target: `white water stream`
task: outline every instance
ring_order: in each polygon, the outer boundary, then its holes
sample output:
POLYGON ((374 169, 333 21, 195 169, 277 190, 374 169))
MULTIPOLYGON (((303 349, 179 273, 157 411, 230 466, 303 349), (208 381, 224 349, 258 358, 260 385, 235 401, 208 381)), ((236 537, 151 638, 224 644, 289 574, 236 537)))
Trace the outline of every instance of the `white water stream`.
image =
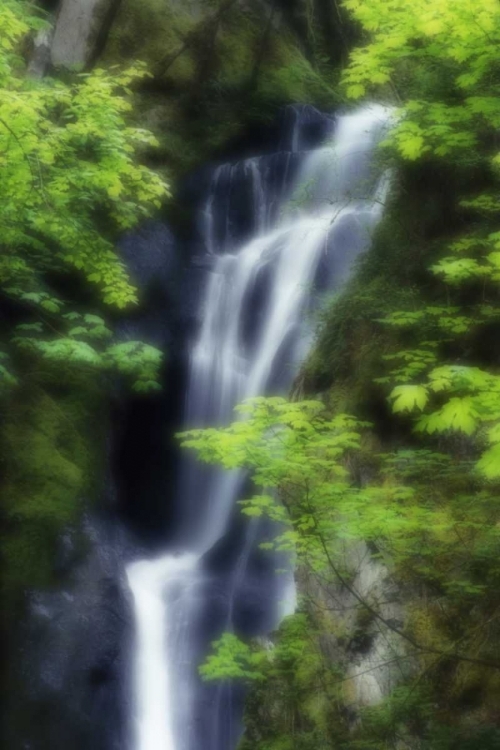
MULTIPOLYGON (((244 246, 217 249, 213 234, 216 185, 223 170, 233 169, 227 165, 216 171, 214 192, 208 196, 203 215, 208 251, 216 255, 203 302, 203 322, 192 350, 185 423, 186 428, 230 423, 234 406, 241 400, 273 391, 286 392, 310 344, 307 321, 319 268, 322 285, 333 288, 343 281, 356 256, 368 248, 372 229, 380 217, 388 187, 387 175, 374 175, 373 150, 390 115, 382 106, 368 106, 357 112, 340 117, 332 141, 304 155, 297 180, 283 200, 281 216, 269 227, 267 206, 271 198, 266 192, 258 158, 245 161, 244 168, 252 182, 258 235, 244 246)), ((187 457, 181 483, 183 521, 179 544, 184 552, 179 555, 169 553, 157 559, 134 562, 126 568, 135 607, 136 639, 134 663, 135 712, 133 750, 231 750, 218 727, 225 717, 215 717, 204 735, 196 713, 196 660, 199 650, 193 646, 193 630, 204 589, 208 584, 203 559, 228 531, 231 516, 244 479, 240 472, 224 472, 202 466, 187 457)), ((239 586, 256 533, 251 524, 229 583, 227 625, 231 625, 232 599, 239 586)), ((292 142, 297 149, 298 135, 294 132, 292 142)))

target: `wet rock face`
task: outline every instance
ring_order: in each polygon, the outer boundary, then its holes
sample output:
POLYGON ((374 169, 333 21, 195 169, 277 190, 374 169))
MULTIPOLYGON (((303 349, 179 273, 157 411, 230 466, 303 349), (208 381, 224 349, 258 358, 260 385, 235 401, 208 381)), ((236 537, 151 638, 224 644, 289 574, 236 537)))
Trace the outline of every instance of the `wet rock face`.
MULTIPOLYGON (((129 697, 125 688, 129 663, 128 655, 132 633, 127 587, 123 577, 122 557, 127 555, 127 540, 117 525, 94 521, 85 521, 83 533, 89 550, 87 556, 76 565, 67 584, 57 591, 35 592, 29 597, 27 618, 21 634, 20 673, 24 694, 11 708, 13 736, 7 737, 7 746, 33 750, 88 750, 127 750, 126 737, 128 716, 130 712, 129 697)), ((74 556, 67 548, 74 543, 69 536, 62 554, 74 556)))
POLYGON ((176 240, 170 228, 161 222, 151 220, 144 223, 140 228, 130 232, 121 240, 119 248, 121 256, 125 262, 134 282, 145 293, 153 285, 164 283, 172 285, 172 273, 176 265, 176 240))
POLYGON ((180 450, 179 442, 174 437, 181 425, 186 374, 186 350, 187 330, 195 324, 194 316, 199 304, 195 278, 200 274, 199 287, 205 274, 185 269, 180 244, 167 225, 159 221, 148 221, 141 227, 128 233, 119 243, 119 252, 137 289, 139 304, 117 323, 115 330, 118 341, 141 341, 161 349, 165 354, 162 376, 164 387, 162 391, 149 394, 135 394, 123 388, 117 395, 114 412, 111 464, 117 487, 117 503, 115 509, 119 516, 145 544, 164 545, 166 536, 175 525, 175 512, 171 500, 180 450))
POLYGON ((234 143, 225 154, 221 154, 222 163, 206 165, 187 177, 180 187, 179 198, 195 219, 188 242, 193 255, 225 251, 234 252, 251 238, 268 229, 276 220, 285 200, 296 177, 305 153, 333 135, 335 128, 335 116, 320 112, 310 105, 292 105, 284 108, 274 124, 256 127, 248 131, 242 141, 234 143))
POLYGON ((118 5, 117 0, 62 0, 56 23, 51 52, 51 61, 54 66, 73 67, 82 67, 89 63, 94 55, 99 38, 105 27, 107 20, 118 5))
POLYGON ((129 314, 121 320, 117 328, 117 334, 120 339, 131 340, 141 340, 160 348, 171 348, 178 329, 180 265, 180 261, 178 244, 168 226, 158 221, 148 221, 142 227, 127 234, 119 244, 119 252, 137 289, 140 303, 135 312, 129 314))

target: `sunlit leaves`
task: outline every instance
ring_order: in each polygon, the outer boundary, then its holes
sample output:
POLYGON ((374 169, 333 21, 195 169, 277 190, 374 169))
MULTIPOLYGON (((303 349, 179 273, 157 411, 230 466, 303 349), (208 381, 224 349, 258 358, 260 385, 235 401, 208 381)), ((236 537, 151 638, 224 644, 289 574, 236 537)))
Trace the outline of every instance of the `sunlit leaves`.
MULTIPOLYGON (((3 292, 31 312, 35 321, 43 321, 43 327, 30 331, 38 335, 30 340, 29 329, 18 329, 14 343, 25 352, 38 353, 45 361, 103 365, 101 348, 89 342, 109 338, 110 334, 103 320, 83 318, 69 330, 64 321, 67 304, 51 291, 47 280, 51 274, 79 274, 84 283, 94 288, 95 297, 111 307, 124 308, 137 302, 136 293, 115 250, 116 240, 120 234, 157 209, 168 194, 168 187, 160 176, 138 163, 138 149, 154 144, 154 137, 145 130, 130 127, 127 121, 129 84, 146 73, 143 64, 138 64, 128 71, 114 69, 112 73, 99 69, 73 76, 66 82, 49 78, 38 80, 26 75, 26 62, 19 55, 27 34, 44 26, 33 5, 16 0, 6 0, 0 9, 0 228, 0 286, 3 292)), ((136 388, 148 390, 153 379, 150 354, 144 352, 147 375, 136 382, 136 388)))
POLYGON ((385 355, 384 360, 391 362, 398 363, 399 367, 391 370, 390 376, 376 379, 378 383, 398 382, 406 383, 413 380, 418 376, 428 371, 431 366, 437 362, 437 353, 433 344, 435 342, 423 342, 421 347, 413 350, 401 351, 391 355, 385 355))
POLYGON ((453 397, 440 409, 427 416, 422 417, 417 424, 417 429, 425 431, 429 433, 440 432, 444 432, 450 430, 464 433, 467 435, 472 435, 478 427, 479 421, 479 414, 476 409, 473 398, 463 398, 453 397))
POLYGON ((415 409, 423 410, 428 400, 428 393, 426 388, 420 385, 400 385, 393 389, 391 396, 393 400, 392 408, 395 413, 407 411, 412 411, 415 409))
POLYGON ((463 101, 440 101, 433 90, 427 90, 428 101, 404 101, 400 109, 401 115, 393 133, 392 144, 403 158, 414 160, 429 152, 439 157, 474 158, 474 152, 481 140, 479 134, 485 127, 498 128, 500 124, 500 105, 491 72, 496 70, 497 49, 500 38, 500 11, 498 5, 442 0, 431 5, 423 0, 409 3, 404 0, 370 0, 365 3, 343 0, 346 6, 370 35, 368 44, 354 51, 344 77, 348 97, 358 98, 395 79, 411 64, 421 78, 440 68, 448 75, 453 74, 457 90, 463 92, 463 101))
POLYGON ((266 659, 265 652, 242 641, 235 635, 231 633, 224 633, 220 639, 212 644, 214 651, 200 668, 200 673, 203 679, 210 680, 232 679, 248 681, 264 679, 262 667, 266 659))
MULTIPOLYGON (((483 2, 440 0, 430 4, 424 0, 408 3, 403 0, 364 0, 345 0, 345 4, 368 33, 368 42, 356 51, 344 76, 348 94, 355 98, 378 89, 378 70, 382 69, 396 85, 402 75, 405 82, 394 128, 386 144, 401 157, 411 161, 427 157, 447 160, 453 164, 481 166, 482 171, 498 181, 499 152, 495 144, 500 121, 498 50, 500 42, 500 4, 492 0, 483 2), (439 88, 435 73, 441 71, 449 83, 447 92, 439 88)), ((467 337, 499 318, 500 310, 496 304, 476 302, 463 307, 451 304, 422 305, 420 309, 392 313, 381 322, 396 329, 414 331, 423 343, 408 350, 386 355, 386 360, 395 364, 388 376, 378 378, 378 383, 393 385, 389 398, 394 412, 415 415, 418 433, 475 436, 480 457, 476 468, 489 479, 500 475, 495 467, 500 439, 488 426, 500 419, 500 382, 497 373, 461 365, 446 365, 442 360, 442 347, 467 341, 467 337)), ((495 224, 500 216, 498 185, 492 185, 487 191, 459 197, 459 205, 477 220, 471 231, 456 238, 432 267, 433 274, 449 288, 448 299, 458 290, 492 289, 490 299, 496 300, 495 289, 500 281, 500 235, 495 224)))
POLYGON ((477 467, 484 476, 489 479, 496 479, 500 478, 500 441, 483 452, 481 459, 477 462, 477 467))
POLYGON ((451 284, 457 284, 478 277, 485 275, 485 269, 473 258, 461 258, 457 259, 451 258, 447 258, 434 265, 432 269, 436 274, 443 276, 446 281, 451 284))
MULTIPOLYGON (((307 503, 321 499, 321 503, 333 510, 340 497, 349 490, 349 478, 345 463, 346 458, 360 449, 361 432, 367 425, 347 415, 341 414, 329 419, 321 402, 307 401, 294 403, 278 397, 265 399, 261 397, 244 403, 238 410, 244 418, 223 429, 192 430, 181 436, 185 446, 196 450, 202 460, 219 464, 228 469, 242 468, 251 470, 254 485, 262 490, 242 503, 244 514, 254 517, 265 515, 276 521, 283 522, 289 517, 284 508, 268 490, 278 488, 282 499, 310 486, 311 496, 307 491, 299 501, 301 512, 297 512, 294 529, 287 529, 279 536, 278 545, 279 549, 300 549, 314 558, 318 557, 317 541, 309 533, 313 523, 307 503)), ((329 522, 327 517, 320 522, 329 522)))
MULTIPOLYGON (((259 398, 245 403, 239 410, 244 418, 226 428, 191 431, 182 436, 185 445, 195 449, 203 460, 233 469, 239 467, 250 471, 256 491, 241 503, 244 513, 253 519, 264 515, 277 523, 274 540, 265 540, 263 548, 295 553, 308 576, 317 577, 319 588, 338 585, 359 591, 351 553, 361 543, 372 542, 375 556, 402 579, 436 587, 451 602, 477 602, 489 585, 477 579, 476 564, 487 554, 495 566, 500 532, 489 520, 497 502, 495 492, 477 491, 477 473, 472 480, 473 463, 431 449, 413 450, 405 449, 368 458, 376 467, 363 482, 355 480, 360 466, 364 465, 363 441, 370 426, 343 414, 333 418, 319 402, 290 403, 281 398, 259 398)), ((213 651, 201 669, 204 679, 260 680, 278 666, 280 642, 270 655, 260 645, 243 643, 232 634, 226 634, 213 645, 213 651)), ((438 429, 470 434, 478 425, 478 408, 471 397, 449 399, 435 417, 440 423, 438 429)), ((401 399, 401 410, 420 412, 427 404, 431 389, 402 386, 395 392, 395 399, 401 399)), ((488 387, 488 379, 480 372, 457 368, 439 372, 437 367, 433 381, 468 382, 470 387, 488 387)), ((496 478, 494 463, 497 447, 483 458, 483 474, 496 478)), ((500 442, 500 429, 494 425, 489 438, 500 442)), ((304 649, 304 634, 298 634, 297 647, 304 649)), ((370 601, 370 614, 377 610, 377 602, 370 601)))

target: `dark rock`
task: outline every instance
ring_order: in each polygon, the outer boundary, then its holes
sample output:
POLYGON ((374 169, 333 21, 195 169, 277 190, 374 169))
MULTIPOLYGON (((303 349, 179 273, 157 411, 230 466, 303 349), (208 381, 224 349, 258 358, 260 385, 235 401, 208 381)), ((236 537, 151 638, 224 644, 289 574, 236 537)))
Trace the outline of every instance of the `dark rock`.
POLYGON ((178 244, 168 226, 160 222, 150 221, 138 229, 125 235, 119 244, 119 251, 138 290, 140 303, 135 312, 120 320, 116 329, 119 338, 127 340, 141 340, 164 349, 172 344, 177 337, 179 308, 178 301, 181 270, 178 244))
POLYGON ((119 251, 130 272, 135 283, 144 294, 156 286, 160 285, 169 289, 174 285, 174 279, 178 266, 177 242, 169 227, 161 222, 152 220, 145 223, 140 228, 126 234, 119 243, 119 251))
POLYGON ((34 592, 29 596, 28 611, 22 629, 22 649, 19 668, 24 693, 12 707, 13 731, 15 738, 7 747, 24 747, 36 750, 89 750, 126 750, 130 709, 128 690, 129 651, 132 634, 131 612, 123 564, 131 544, 118 524, 94 520, 85 521, 83 532, 88 546, 88 555, 74 570, 65 588, 56 591, 34 592))

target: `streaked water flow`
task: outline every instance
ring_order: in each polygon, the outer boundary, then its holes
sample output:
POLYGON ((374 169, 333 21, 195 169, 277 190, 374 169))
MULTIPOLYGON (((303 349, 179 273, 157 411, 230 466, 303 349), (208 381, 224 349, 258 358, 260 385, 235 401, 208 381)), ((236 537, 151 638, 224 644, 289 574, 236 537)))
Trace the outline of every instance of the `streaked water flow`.
MULTIPOLYGON (((371 232, 381 214, 389 179, 373 166, 374 147, 391 115, 382 106, 368 106, 357 112, 340 117, 332 139, 317 149, 303 153, 295 183, 282 185, 275 219, 268 210, 277 197, 266 185, 265 158, 254 158, 238 164, 217 167, 202 212, 206 248, 214 257, 202 304, 202 324, 192 348, 185 418, 186 427, 228 424, 235 405, 243 399, 272 392, 286 392, 309 346, 308 314, 317 299, 314 288, 333 289, 344 280, 356 257, 369 246, 371 232), (250 181, 255 237, 241 246, 232 245, 228 216, 224 240, 218 246, 214 230, 215 211, 221 211, 217 194, 223 177, 229 181, 229 196, 236 173, 250 181)), ((232 528, 235 504, 246 480, 240 471, 224 472, 199 464, 189 456, 182 467, 179 494, 182 517, 178 538, 179 553, 169 552, 158 559, 137 561, 128 566, 127 575, 135 606, 136 638, 134 665, 135 712, 133 750, 233 750, 241 727, 233 687, 225 685, 208 692, 198 681, 197 666, 215 632, 233 627, 238 600, 247 583, 249 562, 259 537, 258 523, 249 523, 245 533, 239 532, 239 551, 231 553, 222 574, 212 570, 207 562, 232 528)), ((283 610, 280 598, 293 602, 290 577, 279 586, 269 583, 267 611, 261 616, 256 631, 272 627, 283 610)), ((300 147, 300 121, 297 113, 291 139, 293 151, 300 147)), ((288 171, 290 154, 284 154, 284 165, 288 171)))

